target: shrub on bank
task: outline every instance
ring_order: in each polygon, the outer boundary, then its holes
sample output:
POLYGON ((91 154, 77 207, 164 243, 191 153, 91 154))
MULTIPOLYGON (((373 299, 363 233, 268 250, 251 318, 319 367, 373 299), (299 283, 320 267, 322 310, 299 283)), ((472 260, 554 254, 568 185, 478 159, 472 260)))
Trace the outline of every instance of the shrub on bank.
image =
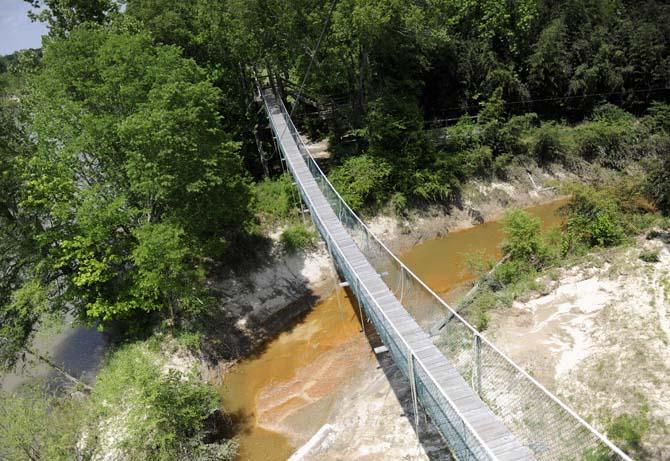
POLYGON ((655 150, 653 142, 650 138, 651 133, 648 127, 641 123, 637 123, 636 119, 629 113, 615 106, 607 104, 596 109, 590 120, 579 125, 573 129, 575 144, 576 154, 587 161, 597 163, 607 168, 622 170, 632 161, 639 160, 649 153, 655 150))
POLYGON ((220 415, 220 397, 214 388, 188 372, 167 371, 163 367, 164 361, 154 349, 161 343, 154 337, 149 341, 126 345, 113 352, 97 377, 91 395, 72 394, 64 388, 57 395, 51 387, 38 385, 23 387, 15 393, 0 392, 0 459, 25 460, 51 460, 98 459, 113 452, 118 459, 158 461, 178 460, 223 461, 235 459, 237 442, 225 439, 222 430, 225 424, 220 415))
POLYGON ((533 155, 541 165, 557 161, 566 155, 566 148, 563 144, 560 138, 560 131, 558 127, 555 123, 548 122, 543 124, 536 132, 536 140, 533 149, 533 155))
POLYGON ((666 151, 665 155, 661 158, 655 160, 652 166, 647 187, 647 192, 660 211, 667 215, 670 215, 670 151, 666 151))
POLYGON ((289 227, 283 231, 280 237, 280 241, 285 251, 289 252, 293 252, 312 248, 316 245, 317 239, 315 232, 309 230, 302 224, 296 224, 289 227))
POLYGON ((650 125, 656 130, 670 135, 670 105, 656 102, 651 105, 648 111, 649 114, 647 119, 650 125))
POLYGON ((626 236, 623 224, 623 217, 616 201, 611 191, 604 188, 599 189, 592 186, 577 184, 566 186, 565 191, 571 195, 571 199, 560 211, 566 217, 565 234, 563 245, 563 253, 567 254, 578 250, 582 247, 588 248, 596 246, 605 247, 615 246, 623 242, 626 236))
POLYGON ((347 157, 343 164, 333 169, 329 178, 335 188, 353 210, 360 210, 365 206, 378 205, 386 195, 387 180, 391 173, 391 168, 384 160, 367 155, 347 157))
POLYGON ((541 220, 519 209, 515 209, 506 213, 503 222, 503 232, 505 236, 503 243, 503 252, 509 256, 510 261, 517 263, 523 263, 538 268, 543 265, 547 257, 547 250, 542 240, 541 229, 541 220))
POLYGON ((221 406, 220 397, 214 388, 192 376, 173 370, 167 372, 161 369, 161 362, 140 343, 122 347, 114 353, 99 375, 91 397, 91 410, 92 422, 90 433, 95 436, 99 430, 104 431, 101 440, 107 439, 112 432, 119 448, 131 458, 161 461, 177 459, 233 459, 236 451, 234 443, 230 441, 205 445, 204 439, 217 439, 216 434, 208 431, 209 423, 221 406))
POLYGON ((656 263, 660 261, 659 251, 649 250, 643 250, 640 254, 640 259, 645 262, 650 263, 656 263))
POLYGON ((299 199, 297 189, 288 173, 286 173, 275 179, 266 179, 254 185, 254 208, 256 213, 262 219, 272 223, 282 219, 286 219, 296 214, 299 206, 299 199))

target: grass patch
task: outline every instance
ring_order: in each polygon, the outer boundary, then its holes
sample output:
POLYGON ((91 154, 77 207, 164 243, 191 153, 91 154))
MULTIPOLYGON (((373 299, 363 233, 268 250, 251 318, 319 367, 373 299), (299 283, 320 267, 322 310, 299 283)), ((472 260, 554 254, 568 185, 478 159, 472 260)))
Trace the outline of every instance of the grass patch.
POLYGON ((642 261, 649 263, 656 263, 660 262, 659 252, 655 250, 642 250, 639 257, 642 261))
POLYGON ((302 250, 312 249, 316 247, 317 237, 316 233, 308 229, 302 224, 297 224, 290 226, 281 233, 280 240, 281 244, 285 251, 290 253, 302 250))
POLYGON ((198 331, 193 331, 181 330, 175 335, 175 339, 179 345, 192 352, 198 352, 201 350, 202 338, 202 333, 198 331))
POLYGON ((636 414, 622 414, 612 419, 607 428, 607 433, 610 439, 626 452, 631 455, 642 457, 644 450, 642 446, 642 440, 649 429, 648 407, 646 405, 636 414))
POLYGON ((266 179, 254 185, 254 209, 256 214, 263 223, 272 224, 296 218, 298 214, 299 206, 299 198, 297 189, 289 174, 286 173, 275 179, 266 179))

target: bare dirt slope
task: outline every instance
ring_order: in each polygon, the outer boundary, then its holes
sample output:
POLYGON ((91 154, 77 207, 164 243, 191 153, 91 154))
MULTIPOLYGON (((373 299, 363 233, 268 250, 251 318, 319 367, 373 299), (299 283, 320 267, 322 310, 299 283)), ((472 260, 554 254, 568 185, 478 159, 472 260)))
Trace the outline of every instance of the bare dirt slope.
POLYGON ((306 452, 304 456, 294 457, 305 461, 384 460, 423 460, 446 461, 452 459, 440 435, 419 406, 418 432, 413 425, 415 421, 409 384, 387 352, 377 357, 370 353, 366 359, 367 367, 339 392, 339 404, 333 408, 327 419, 328 429, 306 452))
POLYGON ((670 246, 667 234, 664 238, 647 240, 640 237, 634 246, 605 252, 589 258, 588 262, 563 270, 552 279, 544 280, 546 288, 529 296, 529 300, 515 303, 511 309, 503 309, 494 313, 488 334, 494 342, 544 384, 563 398, 579 413, 594 421, 603 430, 610 419, 624 413, 639 414, 648 406, 650 429, 642 441, 650 459, 668 459, 670 455, 670 246), (658 251, 660 262, 645 263, 639 257, 643 249, 658 251))

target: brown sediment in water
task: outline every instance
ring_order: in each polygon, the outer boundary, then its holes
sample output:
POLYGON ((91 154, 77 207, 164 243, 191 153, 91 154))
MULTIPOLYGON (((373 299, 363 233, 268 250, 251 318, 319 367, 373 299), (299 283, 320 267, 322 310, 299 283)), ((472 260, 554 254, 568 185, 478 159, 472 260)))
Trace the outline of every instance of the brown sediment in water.
MULTIPOLYGON (((318 303, 302 322, 273 341, 259 357, 242 362, 225 379, 222 391, 226 411, 241 415, 245 419, 240 437, 240 460, 285 460, 294 449, 289 438, 283 434, 292 432, 291 425, 318 427, 322 423, 306 407, 319 403, 338 389, 358 370, 362 362, 360 358, 370 353, 365 337, 359 333, 360 324, 345 291, 339 288, 336 293, 318 303), (309 415, 309 421, 296 421, 296 414, 301 411, 309 415)), ((301 440, 300 434, 294 434, 296 439, 301 440)))
MULTIPOLYGON (((331 407, 338 404, 337 392, 367 364, 370 347, 364 335, 360 333, 360 323, 345 291, 339 288, 336 293, 318 303, 301 323, 278 337, 258 356, 242 362, 225 378, 222 393, 226 411, 243 416, 243 428, 240 436, 240 460, 263 461, 286 460, 294 450, 293 443, 302 443, 325 423, 331 407)), ((482 253, 486 257, 500 258, 500 243, 503 237, 501 222, 491 222, 468 229, 453 232, 444 237, 422 243, 402 254, 401 259, 432 288, 450 301, 456 291, 475 276, 468 270, 467 254, 482 253)), ((554 212, 567 200, 563 199, 525 209, 530 213, 541 218, 545 228, 561 222, 554 212)))
MULTIPOLYGON (((480 255, 486 258, 498 259, 502 256, 500 246, 503 239, 502 221, 491 221, 475 227, 448 233, 446 236, 421 243, 401 255, 401 260, 419 277, 437 293, 442 295, 449 301, 453 301, 453 291, 467 282, 473 280, 475 276, 468 267, 468 258, 472 255, 480 255)), ((566 203, 568 199, 561 199, 544 204, 523 209, 528 213, 541 219, 544 229, 558 224, 562 221, 555 213, 560 207, 566 203)))

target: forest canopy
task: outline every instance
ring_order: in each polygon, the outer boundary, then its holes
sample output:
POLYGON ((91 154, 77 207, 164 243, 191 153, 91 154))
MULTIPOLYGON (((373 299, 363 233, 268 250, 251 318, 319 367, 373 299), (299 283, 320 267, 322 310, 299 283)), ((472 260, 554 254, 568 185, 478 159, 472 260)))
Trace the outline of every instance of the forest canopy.
POLYGON ((583 160, 622 170, 628 161, 648 158, 656 167, 650 174, 652 195, 659 207, 668 209, 668 105, 670 81, 670 6, 658 0, 632 3, 623 0, 501 1, 443 0, 428 2, 342 0, 331 2, 260 0, 197 0, 187 3, 159 0, 98 1, 30 0, 34 16, 51 27, 40 51, 18 53, 2 59, 0 120, 3 126, 1 211, 4 278, 0 292, 4 365, 11 365, 43 313, 71 312, 88 323, 148 318, 157 313, 174 325, 205 308, 210 300, 204 286, 208 270, 245 249, 244 239, 255 232, 258 210, 273 210, 263 189, 288 193, 291 188, 263 186, 280 175, 281 167, 259 110, 254 103, 254 78, 266 79, 291 105, 300 128, 313 136, 328 137, 335 156, 329 168, 332 181, 358 211, 392 202, 397 212, 424 203, 451 204, 468 178, 504 176, 510 164, 561 162, 574 166, 583 160))
POLYGON ((462 182, 474 177, 504 177, 510 164, 562 162, 575 168, 582 160, 621 170, 630 161, 649 159, 651 196, 662 210, 668 207, 668 89, 670 85, 670 6, 658 1, 630 2, 622 0, 500 1, 442 0, 427 2, 343 0, 331 2, 262 0, 128 1, 31 0, 34 19, 46 21, 51 29, 40 50, 2 58, 1 148, 3 280, 0 292, 3 363, 10 366, 44 313, 71 312, 87 323, 150 318, 157 313, 173 326, 205 309, 210 299, 203 285, 209 269, 246 250, 243 241, 257 229, 257 216, 277 207, 262 202, 275 199, 262 190, 290 193, 291 188, 263 185, 279 176, 281 167, 259 110, 254 103, 255 77, 274 87, 291 107, 303 132, 328 138, 335 155, 328 169, 332 181, 357 210, 392 203, 396 211, 431 202, 447 205, 457 199, 462 182))
MULTIPOLYGON (((576 203, 559 249, 540 239, 539 225, 518 213, 509 217, 507 250, 513 259, 501 267, 510 280, 497 280, 500 289, 522 272, 529 278, 567 254, 615 245, 642 228, 640 210, 670 214, 670 4, 660 0, 170 0, 29 0, 32 18, 49 26, 41 48, 0 57, 0 369, 10 370, 33 351, 34 334, 49 319, 74 318, 77 323, 115 331, 120 342, 149 337, 181 337, 197 349, 206 315, 223 295, 208 283, 214 274, 231 273, 258 263, 258 255, 273 242, 285 253, 315 247, 316 234, 305 227, 298 192, 282 163, 259 98, 257 84, 271 88, 288 107, 300 131, 313 140, 327 140, 329 155, 319 161, 333 184, 354 209, 364 215, 382 211, 407 218, 409 210, 458 206, 467 181, 506 180, 514 172, 526 175, 530 165, 550 169, 555 165, 578 177, 590 167, 635 177, 626 188, 573 188, 576 203), (276 243, 267 236, 281 227, 276 243)), ((220 403, 211 389, 171 374, 165 377, 142 346, 120 346, 92 395, 94 402, 126 401, 122 382, 140 389, 136 405, 150 405, 156 412, 136 415, 153 423, 137 433, 138 456, 153 459, 207 457, 202 443, 220 403)), ((48 399, 30 412, 23 411, 33 398, 29 395, 7 406, 6 419, 22 413, 10 453, 62 443, 23 437, 34 420, 83 410, 48 399)), ((69 426, 61 459, 71 459, 80 427, 69 426)), ((227 441, 216 448, 227 457, 234 457, 234 444, 227 441)))

